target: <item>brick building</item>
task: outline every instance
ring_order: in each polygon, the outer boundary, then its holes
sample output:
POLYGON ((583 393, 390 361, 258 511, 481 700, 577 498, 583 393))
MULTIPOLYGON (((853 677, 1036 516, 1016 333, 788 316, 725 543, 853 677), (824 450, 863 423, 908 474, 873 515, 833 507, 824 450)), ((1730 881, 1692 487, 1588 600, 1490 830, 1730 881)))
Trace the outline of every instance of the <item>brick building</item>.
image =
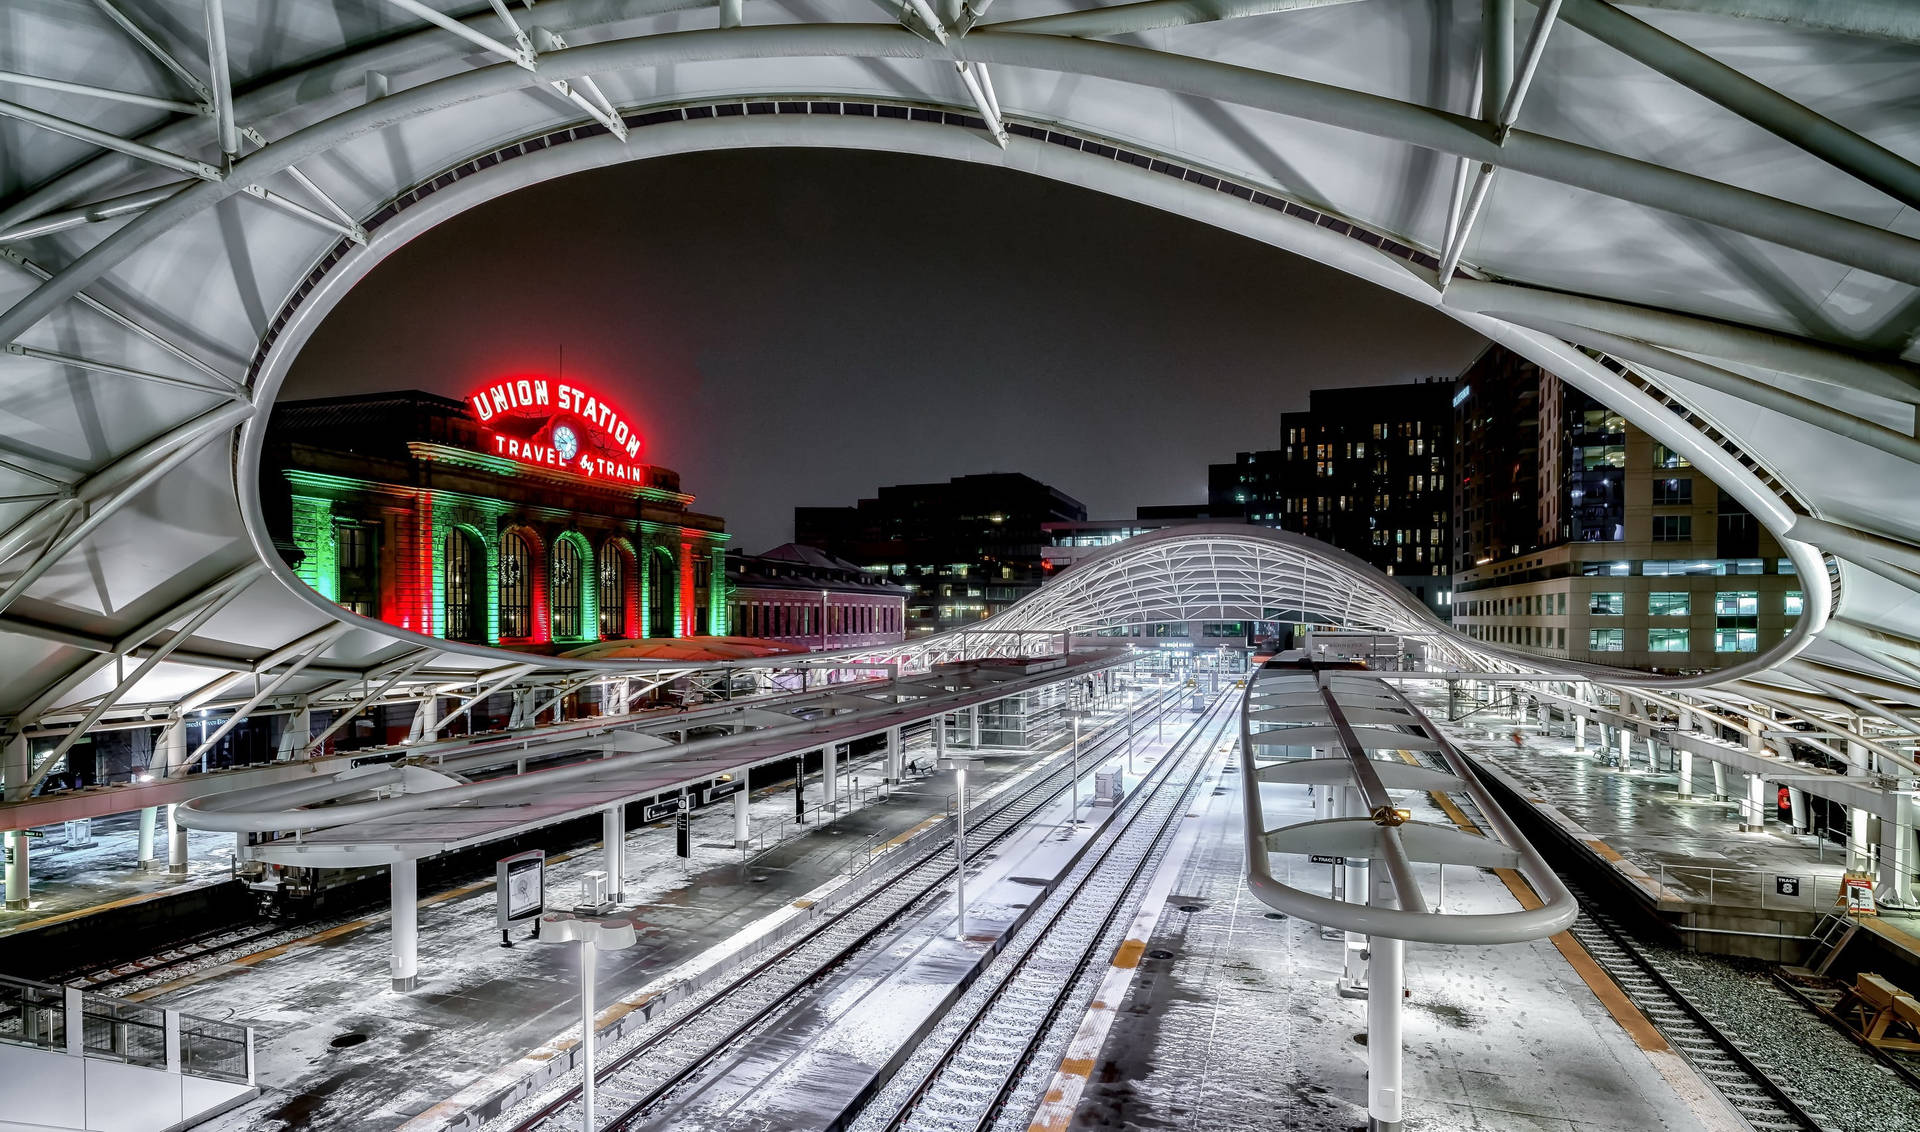
POLYGON ((492 383, 462 402, 418 391, 283 403, 275 407, 269 442, 269 499, 270 521, 284 557, 314 590, 356 613, 433 636, 549 653, 598 640, 726 634, 724 551, 728 537, 719 518, 694 512, 675 472, 640 461, 640 437, 619 408, 589 392, 556 379, 530 378, 492 383))

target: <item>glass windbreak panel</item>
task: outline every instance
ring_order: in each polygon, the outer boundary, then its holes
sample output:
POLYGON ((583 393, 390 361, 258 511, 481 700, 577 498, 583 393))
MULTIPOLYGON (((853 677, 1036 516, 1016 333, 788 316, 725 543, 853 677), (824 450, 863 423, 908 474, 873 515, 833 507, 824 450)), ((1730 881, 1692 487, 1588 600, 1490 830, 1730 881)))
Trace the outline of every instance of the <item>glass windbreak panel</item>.
POLYGON ((1715 612, 1718 617, 1757 616, 1758 595, 1757 591, 1724 591, 1715 594, 1715 612))
POLYGON ((1715 633, 1715 651, 1720 653, 1757 652, 1757 631, 1752 629, 1717 629, 1715 633))
POLYGON ((1624 629, 1595 629, 1589 631, 1589 651, 1598 652, 1624 652, 1624 629))
POLYGON ((1649 593, 1648 612, 1650 616, 1682 616, 1690 614, 1690 593, 1683 591, 1657 591, 1649 593))
POLYGON ((0 975, 0 1041, 53 1049, 63 1048, 65 1044, 65 1027, 64 992, 59 988, 0 975))
POLYGON ((1689 652, 1689 629, 1653 628, 1649 630, 1649 650, 1653 652, 1689 652))
POLYGON ((1614 592, 1594 592, 1589 597, 1589 615, 1611 615, 1615 616, 1624 614, 1624 592, 1612 591, 1614 592))
POLYGON ((1788 591, 1784 594, 1783 607, 1783 613, 1788 616, 1798 616, 1803 613, 1803 591, 1788 591))
POLYGON ((247 1082, 247 1037, 245 1027, 183 1014, 180 1018, 180 1057, 182 1071, 194 1076, 208 1077, 240 1083, 247 1082))

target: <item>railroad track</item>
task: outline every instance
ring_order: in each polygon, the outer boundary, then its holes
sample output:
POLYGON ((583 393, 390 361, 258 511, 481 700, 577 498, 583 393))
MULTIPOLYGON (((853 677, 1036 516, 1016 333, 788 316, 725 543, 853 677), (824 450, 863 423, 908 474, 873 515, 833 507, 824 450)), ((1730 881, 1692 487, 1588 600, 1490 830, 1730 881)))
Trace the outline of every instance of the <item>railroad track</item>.
POLYGON ((1630 934, 1609 915, 1595 907, 1583 893, 1574 888, 1583 910, 1570 932, 1669 1041, 1756 1132, 1823 1132, 1828 1126, 1822 1117, 1806 1110, 1795 1093, 1774 1079, 1767 1066, 1757 1063, 1673 982, 1663 965, 1640 949, 1630 934))
MULTIPOLYGON (((1672 980, 1666 966, 1640 946, 1631 933, 1575 883, 1566 883, 1582 908, 1569 932, 1671 1044, 1755 1132, 1829 1132, 1824 1116, 1807 1111, 1797 1094, 1774 1078, 1770 1067, 1756 1061, 1672 980)), ((1467 795, 1450 796, 1472 824, 1489 837, 1487 821, 1467 795)))
POLYGON ((186 974, 205 966, 223 962, 275 945, 304 937, 318 929, 313 922, 248 924, 206 933, 145 956, 60 977, 59 982, 78 989, 99 992, 111 988, 120 993, 132 993, 186 974))
MULTIPOLYGON (((274 919, 215 930, 192 937, 146 955, 109 964, 74 968, 52 978, 54 982, 92 992, 136 993, 191 974, 206 967, 246 957, 264 949, 295 941, 360 919, 383 904, 372 900, 327 914, 312 914, 296 919, 274 919)), ((1151 705, 1141 704, 1137 711, 1148 711, 1151 705)))
POLYGON ((1112 954, 1126 933, 1138 904, 1210 764, 1219 739, 1237 719, 1237 699, 1222 696, 1182 742, 1175 758, 1164 759, 1134 793, 1132 813, 1106 828, 965 995, 851 1125, 852 1132, 887 1132, 906 1127, 933 1132, 978 1132, 992 1127, 1003 1114, 1025 1129, 1031 1107, 1012 1103, 1044 1042, 1080 994, 1096 959, 1112 954))
POLYGON ((1835 1010, 1845 993, 1848 986, 1840 980, 1821 975, 1776 969, 1772 973, 1772 981, 1787 994, 1811 1010, 1830 1026, 1853 1041, 1857 1046, 1915 1089, 1920 1089, 1920 1053, 1888 1049, 1867 1042, 1836 1015, 1835 1010))
MULTIPOLYGON (((872 885, 857 902, 708 991, 675 1006, 613 1056, 596 1076, 596 1113, 614 1113, 600 1128, 619 1131, 639 1121, 661 1097, 693 1078, 724 1051, 778 1015, 784 1007, 929 898, 936 897, 955 873, 947 836, 925 846, 918 857, 872 885)), ((988 851, 1071 786, 1074 760, 1062 754, 1030 786, 994 803, 992 811, 970 810, 968 825, 969 857, 988 851)), ((580 1085, 525 1112, 505 1114, 497 1126, 517 1132, 570 1132, 580 1126, 580 1085)), ((1082 749, 1082 767, 1122 749, 1127 740, 1124 727, 1082 749)), ((1134 719, 1150 721, 1179 701, 1175 690, 1134 709, 1134 719)))

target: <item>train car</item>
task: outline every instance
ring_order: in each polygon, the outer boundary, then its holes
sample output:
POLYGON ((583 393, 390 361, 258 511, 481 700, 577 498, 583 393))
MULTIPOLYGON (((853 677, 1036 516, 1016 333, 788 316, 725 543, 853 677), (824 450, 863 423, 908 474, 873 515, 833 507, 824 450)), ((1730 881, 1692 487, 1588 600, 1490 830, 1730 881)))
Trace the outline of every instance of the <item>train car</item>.
POLYGON ((235 875, 252 893, 263 916, 278 919, 305 919, 346 898, 347 889, 385 874, 382 867, 330 868, 280 865, 249 859, 236 864, 235 875))

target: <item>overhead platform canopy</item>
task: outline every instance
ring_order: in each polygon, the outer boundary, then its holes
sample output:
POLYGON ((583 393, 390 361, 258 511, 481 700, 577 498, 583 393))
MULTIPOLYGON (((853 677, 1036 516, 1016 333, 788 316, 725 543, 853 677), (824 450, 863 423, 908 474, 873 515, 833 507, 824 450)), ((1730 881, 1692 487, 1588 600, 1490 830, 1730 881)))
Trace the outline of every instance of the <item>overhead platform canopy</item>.
MULTIPOLYGON (((55 746, 99 726, 176 727, 187 715, 361 709, 370 690, 392 702, 596 681, 682 679, 712 666, 890 666, 909 673, 955 657, 1046 655, 1064 632, 1186 620, 1297 620, 1424 637, 1435 669, 1589 676, 1606 687, 1653 688, 1670 704, 1730 703, 1754 716, 1795 713, 1834 737, 1863 728, 1878 743, 1920 716, 1920 365, 1920 12, 1901 0, 1670 0, 1455 4, 1022 0, 877 9, 865 0, 826 0, 805 6, 545 0, 534 13, 463 0, 222 7, 191 0, 11 0, 0 58, 0 663, 1 826, 60 761, 55 746), (485 201, 574 172, 697 150, 781 146, 876 150, 994 166, 1163 209, 1312 259, 1424 304, 1529 358, 1620 412, 1754 514, 1804 581, 1804 614, 1782 645, 1719 672, 1665 681, 1622 670, 1587 671, 1454 636, 1362 563, 1292 540, 1192 527, 1135 539, 1078 567, 1017 609, 966 631, 832 656, 713 660, 518 656, 352 615, 302 585, 274 551, 256 488, 267 418, 291 361, 354 284, 412 238, 485 201)), ((193 751, 155 774, 190 774, 193 751)))
MULTIPOLYGON (((902 703, 866 698, 858 710, 806 719, 814 697, 803 697, 786 712, 759 710, 730 713, 718 719, 750 719, 761 726, 739 734, 672 743, 650 734, 619 731, 585 741, 584 750, 613 752, 610 756, 464 784, 438 774, 419 788, 406 776, 431 773, 408 765, 387 772, 372 766, 291 792, 284 786, 232 793, 183 806, 179 821, 190 828, 299 833, 250 848, 256 859, 284 865, 360 866, 428 856, 490 842, 646 798, 667 799, 725 776, 744 776, 755 767, 976 706, 1120 663, 1124 654, 1104 651, 1077 656, 1061 669, 1029 675, 1010 670, 983 687, 902 703), (398 798, 368 799, 369 787, 401 788, 398 798)), ((660 731, 672 727, 671 717, 652 725, 660 731)))

